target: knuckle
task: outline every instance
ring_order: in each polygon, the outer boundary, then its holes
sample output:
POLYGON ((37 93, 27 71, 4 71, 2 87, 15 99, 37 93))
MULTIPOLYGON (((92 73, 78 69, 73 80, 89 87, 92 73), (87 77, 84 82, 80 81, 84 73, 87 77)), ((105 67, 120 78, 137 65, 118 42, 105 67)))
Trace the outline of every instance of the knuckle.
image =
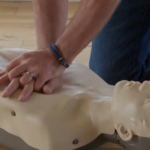
POLYGON ((13 79, 14 78, 12 73, 8 73, 8 77, 10 80, 11 82, 13 79))
POLYGON ((9 67, 10 69, 10 65, 7 65, 6 68, 6 72, 9 72, 10 71, 9 67))
POLYGON ((30 58, 29 57, 28 61, 30 64, 34 64, 35 63, 34 59, 30 58))
POLYGON ((19 78, 14 78, 11 80, 15 83, 19 81, 19 78))
POLYGON ((22 56, 23 59, 26 59, 30 57, 30 53, 24 53, 22 56))
POLYGON ((41 68, 41 65, 38 63, 34 63, 34 67, 37 69, 41 68))
POLYGON ((20 83, 21 85, 25 85, 24 81, 21 77, 20 79, 20 83))
POLYGON ((28 63, 33 64, 31 65, 35 67, 33 68, 40 68, 40 64, 34 59, 33 58, 29 58, 28 61, 28 63))

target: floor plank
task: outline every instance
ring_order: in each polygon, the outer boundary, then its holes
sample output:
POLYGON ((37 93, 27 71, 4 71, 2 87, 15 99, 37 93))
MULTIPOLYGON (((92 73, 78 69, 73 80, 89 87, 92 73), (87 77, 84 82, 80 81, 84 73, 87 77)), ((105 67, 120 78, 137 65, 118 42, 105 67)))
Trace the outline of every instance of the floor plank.
POLYGON ((15 8, 9 7, 1 7, 0 5, 0 15, 15 15, 18 9, 18 7, 13 7, 15 8))
POLYGON ((33 16, 24 15, 20 16, 16 15, 9 15, 3 14, 5 15, 0 15, 0 23, 34 23, 34 19, 33 16))
POLYGON ((0 48, 21 48, 23 41, 0 41, 0 48))
POLYGON ((80 5, 79 3, 69 3, 68 9, 69 11, 68 15, 68 19, 71 19, 77 11, 80 5))
POLYGON ((13 2, 5 1, 1 1, 0 4, 1 7, 12 7, 10 8, 19 7, 17 8, 24 7, 32 7, 32 3, 31 2, 21 1, 23 2, 19 1, 11 1, 13 2))
MULTIPOLYGON (((32 16, 33 18, 33 6, 31 5, 29 6, 23 7, 19 7, 19 8, 16 14, 18 16, 25 16, 23 15, 28 16, 32 16)), ((69 3, 68 8, 69 12, 68 15, 68 19, 71 19, 74 15, 76 11, 77 11, 79 7, 79 3, 69 3)))
POLYGON ((35 40, 36 39, 36 35, 35 32, 28 32, 22 31, 21 33, 19 32, 10 31, 12 32, 6 32, 2 31, 1 33, 0 31, 0 40, 3 41, 8 41, 21 40, 21 41, 26 40, 35 40))
POLYGON ((33 6, 32 5, 29 7, 19 7, 18 11, 16 13, 17 16, 25 16, 23 15, 28 16, 34 16, 33 11, 33 6))
POLYGON ((33 23, 0 23, 0 32, 4 31, 7 32, 12 32, 10 31, 17 32, 23 32, 21 31, 28 32, 35 31, 35 24, 33 23))
POLYGON ((21 48, 25 49, 29 49, 36 50, 37 48, 37 46, 36 41, 23 41, 21 48))

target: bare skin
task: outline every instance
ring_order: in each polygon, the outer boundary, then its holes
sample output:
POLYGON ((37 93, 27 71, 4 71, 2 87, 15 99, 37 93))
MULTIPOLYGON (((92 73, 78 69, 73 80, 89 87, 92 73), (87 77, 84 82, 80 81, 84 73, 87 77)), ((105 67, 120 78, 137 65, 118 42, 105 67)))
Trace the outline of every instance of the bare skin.
MULTIPOLYGON (((11 62, 7 67, 5 71, 0 74, 1 77, 0 82, 0 86, 12 80, 17 77, 20 77, 22 73, 27 71, 32 73, 36 78, 32 92, 33 91, 39 92, 42 90, 47 93, 51 93, 43 89, 52 89, 49 91, 53 91, 53 86, 56 84, 51 84, 52 80, 58 81, 65 70, 65 69, 59 62, 52 53, 47 47, 52 43, 55 43, 64 59, 70 64, 74 59, 91 40, 100 32, 111 17, 113 13, 119 4, 121 0, 82 0, 80 7, 74 18, 68 27, 65 28, 65 25, 67 17, 67 0, 50 0, 40 1, 42 0, 33 0, 35 16, 37 35, 38 51, 26 53, 20 56, 11 62)), ((20 78, 20 81, 23 86, 32 82, 32 76, 27 75, 20 78)), ((11 88, 4 91, 3 97, 9 97, 13 93, 11 89, 15 88, 15 84, 12 83, 11 88)), ((21 98, 18 100, 22 101, 26 100, 32 93, 25 92, 29 96, 24 98, 24 95, 20 95, 21 98)))
POLYGON ((66 26, 66 24, 68 13, 68 0, 44 0, 44 2, 40 0, 33 0, 34 12, 35 17, 35 21, 37 37, 37 42, 38 48, 39 50, 47 48, 47 47, 53 43, 55 43, 59 37, 63 32, 66 26))

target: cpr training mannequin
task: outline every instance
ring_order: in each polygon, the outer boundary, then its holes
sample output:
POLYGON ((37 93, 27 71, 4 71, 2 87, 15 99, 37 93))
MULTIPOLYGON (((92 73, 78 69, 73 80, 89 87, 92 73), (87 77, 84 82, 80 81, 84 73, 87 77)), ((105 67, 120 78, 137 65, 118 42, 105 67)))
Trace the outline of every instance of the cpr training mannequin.
MULTIPOLYGON (((51 150, 55 150, 88 149, 92 149, 103 144, 108 141, 120 144, 129 150, 148 150, 150 138, 149 125, 149 96, 150 96, 149 92, 150 86, 149 82, 140 83, 124 81, 119 83, 114 87, 107 84, 90 70, 82 65, 74 62, 69 69, 64 73, 63 78, 64 82, 62 87, 51 95, 46 95, 39 93, 33 93, 26 103, 20 103, 17 99, 21 90, 19 90, 13 94, 10 98, 5 99, 0 96, 0 128, 9 133, 8 137, 13 135, 21 138, 26 144, 30 146, 30 149, 51 150), (15 112, 15 116, 11 116, 11 112, 15 112)), ((22 50, 16 49, 10 50, 4 49, 6 50, 0 50, 1 60, 1 70, 4 70, 9 61, 13 59, 22 53, 26 52, 28 50, 22 50)), ((17 150, 17 148, 7 142, 7 145, 0 141, 1 144, 9 148, 17 150)))

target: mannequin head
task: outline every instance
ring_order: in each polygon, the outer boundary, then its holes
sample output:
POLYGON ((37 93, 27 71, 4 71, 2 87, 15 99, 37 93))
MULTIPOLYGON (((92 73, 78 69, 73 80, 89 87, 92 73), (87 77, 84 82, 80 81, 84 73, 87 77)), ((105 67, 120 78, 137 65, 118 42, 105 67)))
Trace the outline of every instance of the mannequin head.
POLYGON ((122 140, 127 141, 131 140, 133 137, 135 135, 143 137, 149 137, 150 139, 150 82, 146 81, 142 83, 136 82, 131 81, 131 82, 126 81, 122 81, 117 84, 116 84, 114 92, 112 107, 112 113, 114 122, 114 126, 122 140))

